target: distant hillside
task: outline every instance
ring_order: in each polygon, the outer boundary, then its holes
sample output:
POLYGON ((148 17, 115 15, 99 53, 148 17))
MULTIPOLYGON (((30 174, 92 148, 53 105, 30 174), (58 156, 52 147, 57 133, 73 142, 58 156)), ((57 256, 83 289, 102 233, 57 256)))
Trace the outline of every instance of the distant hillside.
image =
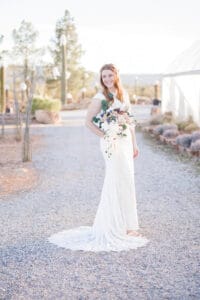
MULTIPOLYGON (((120 75, 122 83, 125 85, 133 86, 137 85, 138 86, 153 85, 157 82, 155 81, 161 81, 162 75, 163 74, 122 74, 120 75)), ((99 76, 100 75, 96 74, 95 75, 94 81, 92 85, 99 81, 99 76)))
POLYGON ((162 75, 163 74, 121 74, 121 80, 123 84, 132 86, 139 85, 137 86, 149 85, 153 85, 157 82, 155 81, 161 81, 162 75))

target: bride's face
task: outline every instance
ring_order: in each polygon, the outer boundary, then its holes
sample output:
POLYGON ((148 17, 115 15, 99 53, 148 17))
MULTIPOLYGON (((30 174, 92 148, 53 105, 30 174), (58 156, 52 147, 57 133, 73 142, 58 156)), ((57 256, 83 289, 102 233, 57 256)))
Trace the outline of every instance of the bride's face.
POLYGON ((105 86, 109 89, 114 87, 115 79, 115 75, 113 71, 109 70, 103 70, 101 75, 102 79, 103 82, 105 86))

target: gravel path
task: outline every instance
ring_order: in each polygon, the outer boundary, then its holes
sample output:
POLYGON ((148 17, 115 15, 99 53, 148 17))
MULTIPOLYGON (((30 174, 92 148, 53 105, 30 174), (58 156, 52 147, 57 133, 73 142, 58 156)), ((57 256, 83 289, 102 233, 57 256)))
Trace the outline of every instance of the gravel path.
POLYGON ((47 242, 47 237, 58 231, 81 225, 92 225, 100 197, 104 174, 104 164, 99 147, 99 139, 83 126, 84 111, 63 113, 63 126, 46 126, 34 127, 31 131, 43 134, 45 147, 41 149, 33 156, 34 164, 40 175, 38 186, 30 191, 10 196, 0 201, 0 225, 1 245, 0 252, 1 262, 0 299, 80 299, 101 299, 105 300, 124 299, 200 299, 200 277, 198 271, 200 258, 199 235, 200 168, 193 163, 182 158, 157 143, 141 132, 137 131, 137 138, 140 151, 140 155, 135 161, 135 173, 138 213, 140 230, 150 241, 147 246, 126 252, 95 253, 79 251, 75 252, 57 247, 47 242))

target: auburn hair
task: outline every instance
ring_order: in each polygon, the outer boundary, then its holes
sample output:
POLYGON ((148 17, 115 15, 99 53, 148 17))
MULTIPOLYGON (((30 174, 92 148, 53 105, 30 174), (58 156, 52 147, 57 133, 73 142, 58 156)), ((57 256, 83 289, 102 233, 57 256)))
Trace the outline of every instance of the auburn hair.
POLYGON ((117 95, 116 95, 118 99, 122 102, 124 101, 123 96, 123 90, 119 75, 117 68, 113 64, 109 63, 111 64, 106 64, 101 67, 100 72, 100 82, 103 89, 103 93, 107 100, 110 101, 115 100, 110 98, 112 97, 109 97, 110 92, 109 92, 108 88, 104 85, 102 78, 102 72, 105 70, 109 70, 113 72, 114 74, 114 87, 115 87, 117 91, 117 95))

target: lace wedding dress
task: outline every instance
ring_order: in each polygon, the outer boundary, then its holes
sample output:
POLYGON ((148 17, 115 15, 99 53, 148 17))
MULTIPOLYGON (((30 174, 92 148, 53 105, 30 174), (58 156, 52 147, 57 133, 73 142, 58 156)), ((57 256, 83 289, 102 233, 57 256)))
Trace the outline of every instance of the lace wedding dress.
MULTIPOLYGON (((145 245, 150 241, 145 237, 127 235, 127 230, 135 230, 139 229, 138 221, 136 200, 134 178, 134 173, 133 150, 131 133, 129 128, 127 128, 125 137, 116 139, 112 148, 112 153, 109 158, 107 152, 108 146, 107 142, 104 138, 100 138, 100 146, 105 162, 106 170, 100 201, 93 224, 92 226, 82 226, 62 231, 55 234, 48 238, 48 241, 60 247, 73 250, 80 250, 97 252, 100 251, 120 251, 134 249, 145 245)), ((120 108, 124 105, 128 105, 130 110, 130 103, 127 95, 123 104, 115 97, 111 108, 120 108)), ((102 93, 98 93, 94 98, 99 98, 103 100, 105 98, 102 93)))

